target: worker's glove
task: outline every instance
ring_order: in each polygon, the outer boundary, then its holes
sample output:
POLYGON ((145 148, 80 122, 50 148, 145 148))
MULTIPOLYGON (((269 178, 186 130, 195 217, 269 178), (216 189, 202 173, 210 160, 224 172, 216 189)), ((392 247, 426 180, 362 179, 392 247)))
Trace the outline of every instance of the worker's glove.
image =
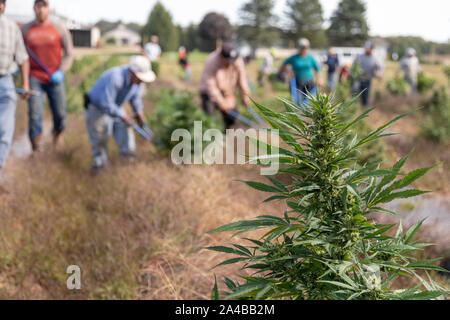
POLYGON ((139 127, 144 127, 145 123, 144 119, 144 115, 141 113, 137 113, 135 116, 135 120, 139 127))
POLYGON ((57 84, 61 83, 64 79, 64 74, 61 70, 57 70, 51 75, 50 80, 51 83, 57 84))

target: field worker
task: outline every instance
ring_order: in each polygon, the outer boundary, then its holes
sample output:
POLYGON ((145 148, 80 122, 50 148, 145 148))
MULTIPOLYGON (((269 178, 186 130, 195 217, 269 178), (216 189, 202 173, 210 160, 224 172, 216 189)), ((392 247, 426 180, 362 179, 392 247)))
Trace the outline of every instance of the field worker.
POLYGON ((311 54, 309 54, 310 44, 309 40, 305 38, 301 38, 298 42, 298 53, 292 56, 284 61, 280 72, 285 72, 288 65, 290 65, 294 74, 297 91, 298 89, 302 93, 298 95, 300 101, 294 101, 296 102, 300 102, 304 100, 304 95, 307 91, 311 92, 315 87, 317 82, 318 87, 323 85, 320 73, 320 67, 319 65, 311 54), (316 75, 316 82, 315 84, 314 77, 314 71, 316 75))
MULTIPOLYGON (((0 93, 0 179, 1 177, 1 172, 9 152, 14 133, 15 123, 16 95, 12 73, 16 70, 18 64, 20 68, 22 83, 22 88, 25 92, 29 91, 29 62, 22 36, 19 28, 15 22, 11 21, 4 16, 6 5, 6 0, 0 0, 0 93)), ((27 99, 28 94, 21 94, 22 98, 27 99)))
POLYGON ((40 96, 31 96, 28 102, 29 112, 29 137, 31 141, 33 151, 39 151, 41 147, 42 130, 43 100, 43 92, 47 94, 51 111, 53 118, 53 143, 56 148, 60 140, 60 136, 65 127, 66 109, 66 103, 64 79, 64 73, 70 69, 73 61, 73 42, 69 31, 64 25, 56 21, 50 21, 49 17, 50 11, 48 0, 35 0, 34 4, 35 20, 23 26, 22 31, 24 38, 26 47, 30 57, 30 86, 31 90, 42 93, 40 96))
POLYGON ((159 45, 159 37, 155 35, 154 34, 151 38, 151 42, 146 44, 143 51, 144 55, 148 57, 151 62, 159 60, 161 56, 162 51, 160 46, 159 45))
POLYGON ((370 93, 371 83, 373 78, 378 77, 381 70, 381 66, 377 60, 373 55, 374 46, 371 41, 367 41, 365 45, 365 50, 364 54, 358 55, 353 64, 352 69, 352 77, 356 73, 355 70, 359 69, 358 74, 355 78, 359 83, 359 92, 363 92, 361 96, 362 104, 364 107, 368 107, 370 93))
POLYGON ((258 83, 260 87, 264 87, 264 81, 272 74, 276 71, 274 67, 274 63, 275 51, 273 48, 270 51, 265 54, 259 71, 258 78, 258 83))
POLYGON ((339 65, 339 59, 335 52, 334 53, 333 49, 329 49, 327 60, 325 63, 326 64, 328 68, 327 72, 328 76, 327 81, 327 86, 330 91, 334 90, 336 87, 336 70, 338 69, 339 65))
POLYGON ((243 59, 239 55, 234 46, 230 43, 224 43, 222 47, 210 54, 205 63, 199 87, 199 91, 201 96, 203 109, 207 114, 212 115, 218 108, 221 112, 227 129, 234 125, 235 119, 228 113, 233 110, 237 112, 237 106, 235 94, 236 87, 239 89, 242 102, 246 107, 250 107, 250 100, 248 96, 250 92, 247 80, 247 76, 243 59))
POLYGON ((112 68, 104 72, 93 86, 88 94, 85 95, 86 120, 88 134, 92 149, 93 164, 91 169, 94 174, 107 166, 107 149, 109 137, 113 134, 115 140, 119 147, 120 155, 126 158, 133 158, 136 150, 134 134, 131 127, 131 120, 125 111, 121 108, 125 103, 129 102, 135 114, 136 121, 141 127, 144 123, 143 106, 141 95, 141 84, 153 82, 156 77, 152 70, 150 60, 143 56, 132 56, 129 65, 121 66, 112 68))
POLYGON ((420 63, 416 55, 416 51, 412 48, 408 48, 405 55, 402 59, 400 63, 399 69, 397 70, 397 74, 404 72, 404 79, 410 84, 411 88, 411 93, 415 95, 417 88, 417 83, 418 75, 421 71, 420 63))
POLYGON ((190 64, 189 63, 186 48, 182 46, 183 47, 180 47, 178 52, 179 56, 179 64, 180 66, 183 70, 185 74, 185 79, 184 77, 185 82, 190 82, 191 72, 190 64))
POLYGON ((341 69, 339 73, 339 83, 344 84, 347 82, 351 66, 352 66, 351 62, 347 62, 341 69))

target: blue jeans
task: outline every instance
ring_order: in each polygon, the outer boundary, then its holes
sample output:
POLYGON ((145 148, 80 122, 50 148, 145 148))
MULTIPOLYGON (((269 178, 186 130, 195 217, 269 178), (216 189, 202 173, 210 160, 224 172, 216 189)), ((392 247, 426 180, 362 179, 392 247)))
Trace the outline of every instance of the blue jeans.
POLYGON ((405 81, 410 85, 411 89, 411 94, 414 95, 416 94, 417 90, 417 82, 413 80, 413 79, 409 77, 405 77, 405 81))
POLYGON ((369 102, 369 98, 371 85, 371 81, 370 80, 368 81, 361 81, 360 84, 360 92, 364 91, 361 96, 362 104, 365 107, 367 107, 369 102))
POLYGON ((107 165, 108 159, 108 141, 112 133, 115 140, 119 147, 120 155, 131 155, 135 153, 136 149, 135 138, 133 129, 126 126, 121 119, 115 119, 99 110, 95 105, 89 104, 86 114, 86 123, 89 139, 91 146, 91 154, 93 158, 93 167, 99 168, 107 165))
POLYGON ((4 167, 5 162, 10 150, 11 145, 14 133, 15 125, 15 114, 17 98, 16 94, 14 90, 15 86, 11 75, 7 75, 5 76, 0 76, 0 168, 4 167))
POLYGON ((327 85, 329 90, 334 90, 336 87, 336 73, 334 72, 329 72, 328 74, 327 85))
POLYGON ((44 99, 43 94, 46 93, 48 98, 51 111, 53 118, 53 129, 55 133, 60 133, 65 129, 66 108, 65 87, 64 82, 57 84, 49 83, 51 84, 44 84, 32 77, 30 79, 30 89, 42 94, 39 96, 33 96, 28 100, 29 112, 29 136, 32 141, 34 139, 42 134, 42 125, 43 105, 44 99))

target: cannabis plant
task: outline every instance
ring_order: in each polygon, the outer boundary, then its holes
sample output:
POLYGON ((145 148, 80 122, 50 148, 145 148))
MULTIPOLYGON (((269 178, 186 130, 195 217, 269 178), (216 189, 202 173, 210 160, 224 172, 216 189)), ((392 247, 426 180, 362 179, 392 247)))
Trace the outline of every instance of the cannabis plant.
POLYGON ((176 129, 185 129, 189 131, 192 137, 194 136, 194 121, 202 121, 202 135, 209 129, 215 129, 224 130, 223 124, 218 113, 212 116, 206 115, 196 102, 193 94, 189 92, 174 90, 161 89, 158 93, 156 108, 152 117, 148 119, 148 126, 154 131, 158 145, 162 150, 169 151, 180 142, 171 140, 172 134, 176 129))
POLYGON ((288 147, 279 149, 278 160, 281 165, 280 174, 287 174, 290 178, 288 184, 269 176, 269 183, 245 182, 249 187, 272 194, 266 201, 285 201, 288 209, 278 215, 264 215, 252 220, 236 222, 220 227, 212 232, 234 232, 234 236, 257 230, 266 230, 261 238, 245 238, 249 245, 232 244, 228 246, 209 247, 210 250, 234 255, 217 266, 243 262, 242 268, 255 271, 252 275, 243 277, 243 283, 235 282, 226 277, 224 282, 230 291, 219 294, 216 283, 212 297, 217 298, 224 295, 228 299, 396 299, 432 299, 441 297, 447 292, 435 283, 428 274, 427 270, 444 270, 432 264, 435 260, 416 260, 414 253, 428 245, 414 239, 423 221, 419 222, 404 232, 401 222, 393 236, 388 232, 396 225, 379 225, 372 217, 373 213, 397 214, 381 206, 397 198, 410 198, 427 192, 407 187, 432 168, 418 169, 405 174, 400 171, 408 157, 401 158, 391 169, 380 169, 377 162, 357 168, 352 153, 362 146, 388 135, 385 131, 390 125, 404 116, 400 116, 362 137, 354 136, 350 143, 346 143, 350 130, 374 109, 369 109, 353 120, 341 121, 339 115, 355 102, 358 97, 349 102, 333 102, 332 96, 318 95, 309 95, 310 103, 303 111, 287 100, 283 100, 286 111, 278 113, 256 103, 258 108, 288 147), (396 277, 416 277, 421 285, 401 290, 391 290, 390 285, 396 277))
POLYGON ((387 83, 386 87, 389 92, 393 95, 397 95, 406 94, 408 86, 408 83, 403 79, 399 77, 397 77, 392 79, 387 83))
POLYGON ((432 89, 436 82, 436 81, 434 78, 428 77, 422 74, 420 74, 418 75, 417 84, 417 89, 419 93, 423 94, 432 89))
POLYGON ((440 89, 435 91, 425 110, 424 108, 425 117, 421 125, 421 134, 427 139, 438 142, 444 143, 450 140, 450 97, 447 91, 443 86, 440 89))

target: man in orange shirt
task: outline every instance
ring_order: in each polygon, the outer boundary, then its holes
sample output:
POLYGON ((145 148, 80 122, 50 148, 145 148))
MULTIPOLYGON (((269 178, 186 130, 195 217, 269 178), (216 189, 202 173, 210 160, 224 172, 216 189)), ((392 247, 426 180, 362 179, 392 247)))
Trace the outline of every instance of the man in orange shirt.
MULTIPOLYGON (((34 6, 35 20, 23 26, 22 31, 25 43, 30 59, 30 88, 35 91, 47 94, 53 118, 53 140, 55 147, 59 140, 59 138, 65 127, 66 105, 64 79, 64 72, 68 71, 71 67, 73 59, 72 53, 73 49, 73 43, 70 33, 65 26, 56 21, 50 21, 49 16, 50 12, 48 0, 35 0, 34 6)), ((32 96, 29 100, 29 135, 32 145, 33 151, 39 151, 41 146, 42 126, 43 95, 39 96, 32 96)))

